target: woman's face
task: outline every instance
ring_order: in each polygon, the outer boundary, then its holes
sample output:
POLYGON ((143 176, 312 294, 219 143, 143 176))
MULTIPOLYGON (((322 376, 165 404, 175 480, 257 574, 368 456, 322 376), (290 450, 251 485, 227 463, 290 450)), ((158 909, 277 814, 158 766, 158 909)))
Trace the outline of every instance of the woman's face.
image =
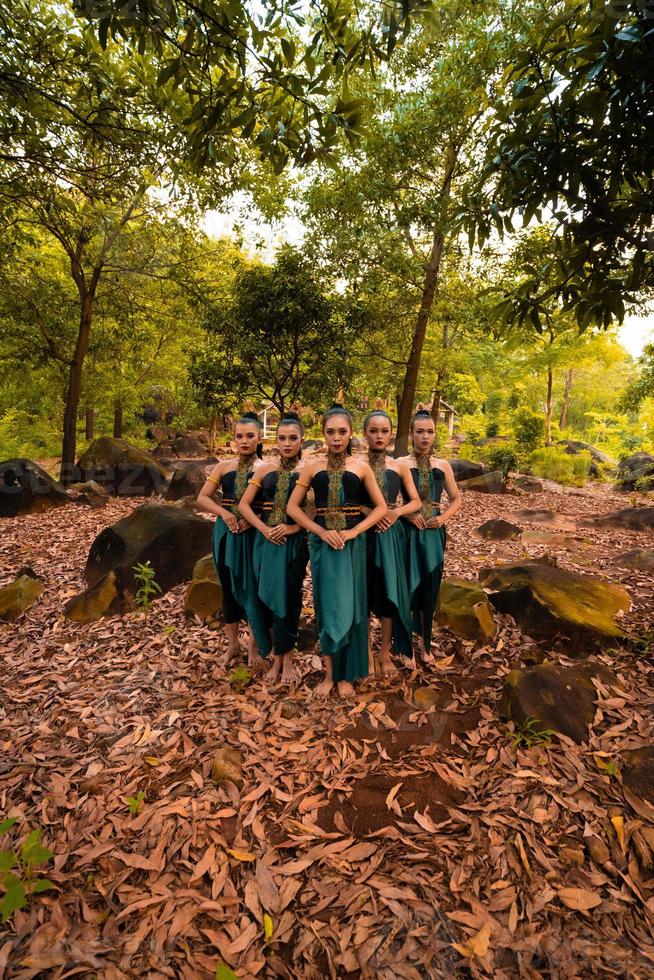
POLYGON ((328 417, 324 425, 323 429, 326 445, 329 450, 336 453, 340 453, 346 450, 351 434, 351 427, 349 419, 346 415, 335 414, 328 417))
POLYGON ((421 454, 426 454, 431 451, 435 438, 435 427, 432 419, 420 418, 413 423, 412 434, 413 447, 421 454))
POLYGON ((298 426, 292 423, 280 425, 277 431, 276 440, 277 447, 280 453, 281 457, 288 459, 298 455, 301 448, 302 436, 298 426))
POLYGON ((388 447, 392 434, 392 427, 390 422, 386 417, 373 415, 368 421, 364 434, 371 449, 379 451, 384 450, 388 447))
POLYGON ((253 422, 240 422, 235 426, 234 436, 237 452, 240 455, 246 456, 255 453, 259 439, 259 427, 253 422))

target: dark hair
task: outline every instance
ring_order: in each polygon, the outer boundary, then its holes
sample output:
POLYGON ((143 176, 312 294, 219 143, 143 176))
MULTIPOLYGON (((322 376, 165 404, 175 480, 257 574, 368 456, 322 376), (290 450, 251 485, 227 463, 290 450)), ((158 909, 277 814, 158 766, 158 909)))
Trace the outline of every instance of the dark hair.
MULTIPOLYGON (((324 411, 322 418, 322 427, 323 433, 328 419, 333 416, 338 415, 344 415, 348 420, 351 432, 353 428, 353 421, 350 413, 341 403, 333 403, 328 409, 324 411)), ((351 437, 346 448, 346 453, 351 456, 352 442, 351 437)))
MULTIPOLYGON (((293 411, 287 411, 280 419, 276 428, 277 433, 282 425, 288 425, 293 424, 299 428, 301 437, 304 437, 304 427, 298 414, 293 411)), ((301 447, 297 455, 297 459, 301 459, 302 452, 301 447)))
POLYGON ((425 409, 421 409, 416 411, 411 421, 411 430, 412 432, 415 422, 421 419, 432 419, 431 413, 425 409))
POLYGON ((389 415, 385 410, 381 409, 375 409, 368 414, 364 420, 363 425, 363 432, 366 433, 368 425, 371 419, 376 416, 380 416, 385 418, 389 421, 392 431, 393 425, 392 421, 389 415))
MULTIPOLYGON (((234 429, 240 424, 246 424, 251 422, 255 423, 261 433, 262 425, 257 414, 250 411, 242 413, 241 417, 234 422, 234 429)), ((260 438, 256 448, 256 454, 260 459, 263 458, 263 446, 260 438)))

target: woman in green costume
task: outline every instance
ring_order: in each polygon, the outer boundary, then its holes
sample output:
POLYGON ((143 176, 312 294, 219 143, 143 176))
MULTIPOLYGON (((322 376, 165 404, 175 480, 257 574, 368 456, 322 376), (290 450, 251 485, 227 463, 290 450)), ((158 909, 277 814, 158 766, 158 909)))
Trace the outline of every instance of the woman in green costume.
POLYGON ((260 651, 266 655, 272 650, 274 664, 265 679, 270 683, 277 682, 281 671, 282 683, 289 684, 298 680, 293 661, 293 652, 297 644, 302 603, 302 590, 309 556, 306 531, 287 516, 286 507, 290 495, 301 472, 300 463, 303 428, 298 415, 289 411, 279 422, 275 436, 280 459, 261 465, 253 475, 239 505, 239 512, 257 532, 253 548, 253 568, 259 596, 266 614, 264 635, 256 636, 260 651), (253 509, 258 503, 261 509, 261 517, 253 509))
MULTIPOLYGON (((368 611, 379 619, 381 627, 380 661, 383 673, 392 673, 394 668, 391 656, 391 644, 396 652, 408 658, 412 656, 410 597, 406 572, 405 550, 406 546, 404 530, 399 518, 418 512, 422 506, 408 465, 387 456, 387 449, 393 433, 391 418, 384 410, 378 409, 371 412, 364 421, 363 431, 368 443, 368 460, 380 490, 388 506, 388 511, 375 527, 367 532, 367 569, 368 611), (405 501, 398 503, 401 490, 405 496, 405 501)), ((375 669, 371 656, 371 672, 375 669)))
MULTIPOLYGON (((430 649, 433 620, 442 576, 446 536, 445 523, 460 510, 462 501, 451 466, 446 460, 431 455, 435 439, 435 425, 430 413, 420 409, 414 416, 411 426, 413 453, 400 461, 408 465, 422 504, 420 511, 403 518, 407 534, 407 574, 413 618, 413 631, 418 634, 420 656, 425 659, 430 649), (448 507, 441 513, 439 502, 444 488, 449 498, 448 507)), ((408 499, 403 489, 403 498, 408 499)))
POLYGON ((316 690, 317 696, 327 696, 335 685, 343 698, 354 693, 352 682, 368 675, 368 623, 366 581, 366 548, 364 532, 378 523, 386 513, 387 507, 369 463, 349 456, 352 425, 350 414, 340 405, 334 405, 323 415, 323 432, 328 450, 327 458, 321 457, 304 469, 289 500, 287 510, 288 516, 310 532, 309 545, 314 601, 321 651, 325 659, 325 677, 316 690), (316 509, 315 521, 304 513, 301 505, 310 486, 314 490, 316 509), (364 489, 372 507, 367 517, 361 513, 364 489))
POLYGON ((248 664, 252 666, 261 660, 254 637, 260 635, 263 611, 257 597, 252 560, 252 554, 255 532, 238 512, 238 505, 252 475, 262 463, 261 458, 260 423, 255 413, 246 413, 235 423, 234 434, 237 456, 222 462, 213 468, 198 496, 198 506, 203 510, 216 515, 213 537, 213 555, 223 594, 223 617, 228 645, 221 662, 228 663, 239 651, 239 621, 247 620, 250 625, 248 649, 248 664), (213 499, 216 489, 221 489, 222 497, 220 503, 213 499))

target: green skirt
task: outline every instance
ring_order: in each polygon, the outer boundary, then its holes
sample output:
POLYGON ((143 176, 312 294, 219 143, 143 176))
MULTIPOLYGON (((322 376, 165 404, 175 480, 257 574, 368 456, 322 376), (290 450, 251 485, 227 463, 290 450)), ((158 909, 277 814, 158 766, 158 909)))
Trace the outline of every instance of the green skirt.
POLYGON ((419 529, 409 523, 405 522, 407 573, 410 598, 410 606, 413 618, 413 632, 421 634, 427 651, 431 643, 432 626, 442 577, 446 537, 445 528, 419 529), (424 613, 424 630, 421 626, 420 613, 424 613))
MULTIPOLYGON (((253 549, 256 531, 252 529, 236 534, 231 532, 223 520, 217 517, 214 525, 213 544, 213 555, 220 581, 229 586, 229 600, 235 612, 242 611, 257 640, 265 634, 265 612, 259 597, 253 567, 253 549)), ((237 616, 230 619, 225 615, 225 622, 236 621, 241 617, 237 616)))
POLYGON ((355 681, 368 675, 368 621, 366 583, 366 548, 365 537, 361 535, 347 543, 341 551, 333 549, 314 534, 311 534, 309 543, 315 612, 322 655, 332 657, 334 681, 355 681))
POLYGON ((266 623, 265 636, 257 637, 260 651, 267 655, 273 647, 276 655, 283 655, 293 650, 297 644, 302 602, 302 590, 309 556, 305 531, 286 538, 284 545, 275 545, 257 531, 252 554, 253 567, 259 598, 264 608, 266 623))
POLYGON ((370 530, 366 533, 367 551, 368 610, 380 618, 390 618, 392 622, 393 650, 408 657, 412 656, 412 622, 410 608, 410 596, 407 579, 405 555, 406 549, 405 532, 401 521, 397 521, 390 529, 380 533, 370 530))

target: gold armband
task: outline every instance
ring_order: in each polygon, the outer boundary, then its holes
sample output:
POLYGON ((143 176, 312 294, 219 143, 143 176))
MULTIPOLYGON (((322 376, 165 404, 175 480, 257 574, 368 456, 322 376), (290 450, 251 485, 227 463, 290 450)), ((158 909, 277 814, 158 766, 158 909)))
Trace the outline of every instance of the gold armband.
POLYGON ((299 486, 303 487, 307 489, 310 488, 311 484, 309 483, 305 483, 298 479, 296 482, 296 485, 299 486))
POLYGON ((260 482, 258 482, 253 476, 249 481, 250 486, 251 485, 256 485, 260 490, 262 486, 260 482))
POLYGON ((220 485, 220 480, 214 477, 210 476, 206 477, 206 482, 211 482, 215 484, 216 486, 220 485))

